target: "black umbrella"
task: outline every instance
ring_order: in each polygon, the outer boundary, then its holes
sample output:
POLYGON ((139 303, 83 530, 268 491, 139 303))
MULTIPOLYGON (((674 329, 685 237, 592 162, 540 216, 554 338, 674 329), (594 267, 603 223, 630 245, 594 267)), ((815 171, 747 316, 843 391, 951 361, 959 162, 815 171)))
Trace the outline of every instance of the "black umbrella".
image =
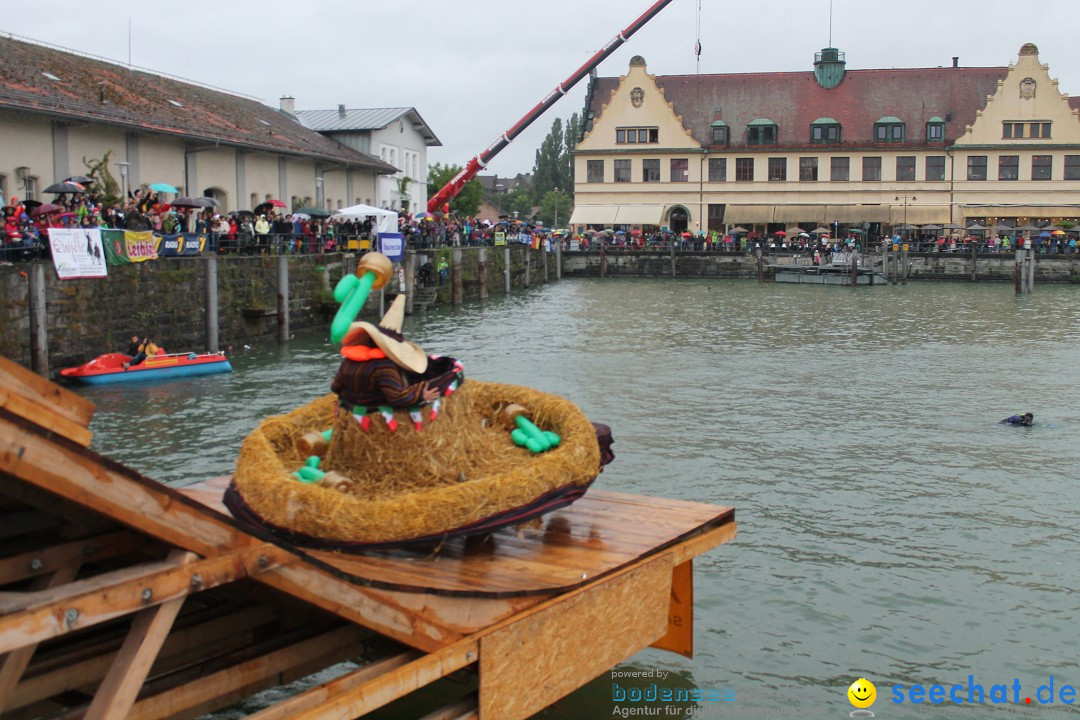
POLYGON ((309 215, 309 217, 318 218, 326 218, 330 216, 330 211, 316 207, 304 206, 293 212, 309 215))
POLYGON ((179 197, 171 202, 171 206, 182 208, 197 208, 208 207, 202 202, 202 198, 179 197))
POLYGON ((33 200, 26 200, 21 203, 28 212, 39 206, 43 204, 41 201, 33 200))
POLYGON ((76 175, 66 179, 67 182, 73 182, 82 184, 94 182, 93 178, 85 176, 80 175, 76 175))
POLYGON ((196 198, 196 200, 203 204, 201 205, 204 207, 212 208, 216 208, 219 206, 219 202, 215 198, 207 196, 196 198))
POLYGON ((85 187, 77 182, 66 181, 59 183, 55 183, 45 188, 43 192, 56 194, 71 193, 86 193, 85 187))

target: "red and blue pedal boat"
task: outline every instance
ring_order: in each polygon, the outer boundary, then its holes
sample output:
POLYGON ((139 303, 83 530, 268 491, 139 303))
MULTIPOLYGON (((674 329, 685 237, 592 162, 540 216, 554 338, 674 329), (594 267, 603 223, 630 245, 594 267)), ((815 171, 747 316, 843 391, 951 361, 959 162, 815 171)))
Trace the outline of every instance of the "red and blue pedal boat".
POLYGON ((230 372, 233 368, 224 352, 208 353, 189 352, 157 355, 136 365, 128 365, 133 357, 123 353, 107 353, 76 367, 65 368, 60 371, 61 376, 90 384, 105 384, 167 379, 230 372))

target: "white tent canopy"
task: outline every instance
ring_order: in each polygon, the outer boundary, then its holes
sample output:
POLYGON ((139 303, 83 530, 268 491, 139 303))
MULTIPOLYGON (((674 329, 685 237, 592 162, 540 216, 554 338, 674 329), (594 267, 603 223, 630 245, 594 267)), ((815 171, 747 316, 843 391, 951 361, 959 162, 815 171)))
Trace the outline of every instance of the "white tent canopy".
POLYGON ((359 204, 338 210, 331 217, 338 218, 362 220, 373 216, 377 218, 377 229, 378 233, 397 232, 398 228, 397 223, 398 215, 396 211, 381 209, 363 204, 359 204))

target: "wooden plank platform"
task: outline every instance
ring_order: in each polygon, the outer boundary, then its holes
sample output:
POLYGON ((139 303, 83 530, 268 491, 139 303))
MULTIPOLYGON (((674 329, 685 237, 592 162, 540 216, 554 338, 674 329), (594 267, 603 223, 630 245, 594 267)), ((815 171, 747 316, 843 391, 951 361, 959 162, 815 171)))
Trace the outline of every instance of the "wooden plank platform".
MULTIPOLYGON (((640 496, 593 489, 575 503, 541 517, 539 527, 506 528, 483 536, 450 539, 433 550, 376 550, 354 553, 296 548, 298 552, 338 571, 346 579, 376 588, 454 596, 499 598, 565 592, 605 576, 626 565, 729 524, 733 535, 733 508, 686 501, 640 496)), ((221 478, 182 488, 181 492, 215 509, 224 510, 221 498, 228 480, 221 478)))
POLYGON ((692 558, 734 538, 736 530, 732 508, 593 490, 578 502, 524 525, 422 551, 384 551, 350 554, 301 549, 233 519, 220 502, 227 480, 206 481, 182 490, 164 486, 87 449, 92 406, 0 358, 0 654, 0 715, 17 720, 127 717, 151 720, 186 720, 233 704, 257 692, 334 668, 319 686, 276 702, 255 714, 260 718, 356 718, 453 674, 478 674, 477 691, 465 686, 441 708, 425 707, 425 719, 525 719, 647 646, 693 655, 692 558))

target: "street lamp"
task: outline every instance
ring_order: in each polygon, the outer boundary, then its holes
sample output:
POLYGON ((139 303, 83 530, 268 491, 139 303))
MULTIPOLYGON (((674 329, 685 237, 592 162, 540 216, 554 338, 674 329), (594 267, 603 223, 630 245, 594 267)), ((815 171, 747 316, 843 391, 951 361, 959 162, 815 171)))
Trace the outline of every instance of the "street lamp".
POLYGON ((907 219, 907 209, 909 201, 913 202, 917 200, 916 196, 901 195, 903 196, 896 196, 894 201, 901 201, 902 199, 904 210, 904 226, 905 238, 909 230, 907 219))
POLYGON ((121 177, 121 206, 126 205, 127 195, 127 181, 130 162, 118 162, 117 165, 119 169, 121 177))

